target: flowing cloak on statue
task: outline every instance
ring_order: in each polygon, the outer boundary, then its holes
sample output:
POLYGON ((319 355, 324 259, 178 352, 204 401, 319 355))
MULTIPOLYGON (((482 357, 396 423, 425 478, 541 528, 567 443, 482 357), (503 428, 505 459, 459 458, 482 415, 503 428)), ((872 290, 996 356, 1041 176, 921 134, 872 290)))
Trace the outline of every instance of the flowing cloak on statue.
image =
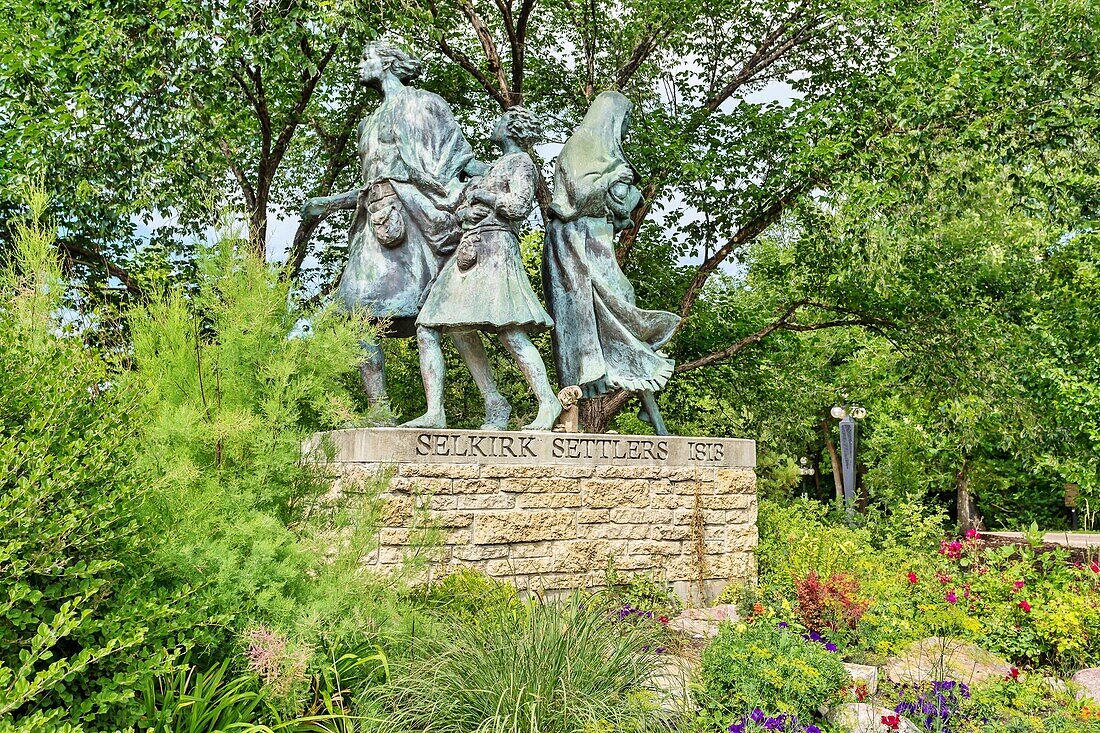
POLYGON ((620 170, 632 171, 621 148, 621 137, 632 102, 617 92, 604 92, 595 98, 584 119, 565 144, 555 164, 553 194, 544 252, 543 275, 548 308, 554 321, 553 348, 559 383, 563 386, 580 385, 586 398, 619 388, 630 391, 661 390, 673 372, 674 362, 656 351, 670 339, 680 319, 673 313, 637 308, 634 289, 619 266, 615 254, 615 232, 630 225, 630 212, 640 203, 640 192, 634 185, 613 181, 620 170))
POLYGON ((461 232, 455 209, 462 187, 458 176, 475 156, 446 102, 434 93, 409 87, 385 96, 377 109, 360 124, 358 144, 363 183, 349 234, 349 259, 336 292, 336 300, 349 309, 367 309, 376 318, 391 318, 391 332, 400 336, 413 335, 415 318, 448 255, 453 252, 461 232))

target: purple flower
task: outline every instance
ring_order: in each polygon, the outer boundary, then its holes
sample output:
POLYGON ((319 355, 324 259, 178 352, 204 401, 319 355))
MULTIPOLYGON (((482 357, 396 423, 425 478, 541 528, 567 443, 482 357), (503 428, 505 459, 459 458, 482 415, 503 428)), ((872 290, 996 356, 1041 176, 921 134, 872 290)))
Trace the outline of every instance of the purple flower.
POLYGON ((729 733, 745 733, 745 722, 743 718, 740 722, 736 722, 729 725, 727 729, 729 733))
POLYGON ((765 716, 763 712, 760 708, 754 708, 749 717, 754 723, 759 724, 764 720, 765 716))
POLYGON ((804 728, 804 733, 821 733, 820 729, 814 725, 809 725, 804 728))
POLYGON ((827 642, 824 646, 825 649, 830 652, 837 652, 838 648, 837 645, 831 642, 827 642))
POLYGON ((777 624, 777 628, 781 629, 785 629, 789 628, 789 624, 785 621, 781 621, 777 624))
POLYGON ((666 647, 660 646, 655 649, 655 653, 658 654, 662 654, 666 653, 667 649, 666 647))

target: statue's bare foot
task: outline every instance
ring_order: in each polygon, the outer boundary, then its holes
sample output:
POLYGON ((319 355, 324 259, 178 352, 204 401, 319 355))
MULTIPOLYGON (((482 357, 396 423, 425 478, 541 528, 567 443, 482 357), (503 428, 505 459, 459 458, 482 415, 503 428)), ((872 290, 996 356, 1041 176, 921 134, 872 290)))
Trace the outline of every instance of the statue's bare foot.
POLYGON ((483 430, 506 430, 511 412, 511 407, 507 400, 502 396, 498 396, 486 400, 485 409, 485 420, 480 429, 483 430))
POLYGON ((556 421, 561 414, 563 409, 559 400, 555 398, 552 400, 547 400, 540 404, 539 412, 534 420, 523 428, 523 430, 537 430, 548 431, 552 429, 556 421))
POLYGON ((423 428, 446 428, 446 417, 444 411, 430 411, 421 416, 402 424, 402 427, 423 428))

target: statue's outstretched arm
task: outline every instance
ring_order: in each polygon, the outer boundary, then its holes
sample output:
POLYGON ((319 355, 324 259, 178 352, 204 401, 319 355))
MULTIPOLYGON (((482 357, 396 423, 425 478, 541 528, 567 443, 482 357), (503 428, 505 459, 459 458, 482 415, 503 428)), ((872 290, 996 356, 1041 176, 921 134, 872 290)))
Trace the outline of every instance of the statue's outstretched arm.
POLYGON ((362 189, 355 189, 335 195, 309 198, 301 208, 300 215, 302 220, 323 219, 335 211, 356 208, 359 194, 362 189))

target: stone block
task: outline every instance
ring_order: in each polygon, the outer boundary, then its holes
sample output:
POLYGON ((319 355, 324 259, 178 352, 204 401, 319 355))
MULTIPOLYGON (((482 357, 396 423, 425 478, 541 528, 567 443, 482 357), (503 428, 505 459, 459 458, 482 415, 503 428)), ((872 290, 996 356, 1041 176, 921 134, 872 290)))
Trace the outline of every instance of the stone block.
POLYGON ((438 512, 433 515, 433 522, 437 527, 450 529, 468 527, 473 523, 474 517, 473 512, 447 511, 438 512))
POLYGON ((755 499, 753 496, 744 494, 721 494, 701 496, 700 505, 704 510, 736 510, 743 511, 755 506, 755 499))
POLYGON ((577 537, 577 524, 571 513, 545 510, 527 510, 480 514, 474 526, 473 541, 479 544, 489 544, 559 539, 571 539, 577 537))
POLYGON ((386 487, 388 494, 447 494, 451 492, 453 482, 448 478, 428 478, 395 476, 391 478, 386 487))
POLYGON ((498 465, 481 465, 479 475, 484 478, 497 478, 502 479, 509 478, 542 478, 561 477, 558 466, 543 465, 508 464, 498 465))
POLYGON ((665 467, 660 470, 659 477, 667 479, 673 482, 691 482, 695 480, 697 469, 684 467, 665 467))
POLYGON ((486 510, 513 509, 516 505, 515 495, 502 493, 494 494, 479 494, 461 495, 457 497, 458 508, 466 510, 486 510))
POLYGON ((585 479, 582 483, 582 494, 583 506, 591 508, 606 508, 627 506, 644 507, 648 505, 648 491, 647 482, 643 480, 609 479, 585 479))
POLYGON ((451 492, 455 494, 495 494, 500 490, 502 482, 492 479, 464 478, 454 480, 452 485, 451 492))
POLYGON ((681 554, 682 546, 682 542, 671 541, 651 540, 647 539, 645 540, 633 541, 628 544, 627 554, 634 555, 641 554, 662 557, 676 556, 681 554))
POLYGON ((462 478, 477 478, 480 474, 478 465, 421 463, 402 463, 397 466, 396 477, 457 479, 462 478))
POLYGON ((506 559, 509 555, 510 546, 505 544, 498 545, 464 545, 453 547, 452 554, 453 559, 465 562, 484 561, 498 559, 506 559))
POLYGON ((534 542, 514 543, 506 546, 510 548, 509 558, 516 558, 549 557, 553 555, 555 542, 543 541, 541 542, 534 542))
POLYGON ((606 567, 611 553, 611 547, 609 542, 605 540, 577 540, 568 542, 556 543, 553 553, 553 572, 564 573, 587 572, 595 568, 606 567))
POLYGON ((513 479, 500 479, 500 490, 504 492, 525 493, 549 492, 558 493, 574 493, 580 490, 580 481, 575 479, 555 478, 513 478, 513 479))
POLYGON ((663 510, 628 508, 610 508, 610 522, 621 524, 667 524, 673 521, 673 512, 669 510, 663 510))
POLYGON ((756 488, 756 477, 754 471, 747 469, 717 469, 717 494, 755 494, 756 488))
POLYGON ((610 522, 610 509, 585 509, 576 512, 574 515, 578 524, 592 524, 610 522))
POLYGON ((507 494, 515 497, 515 508, 551 508, 555 509, 580 507, 580 491, 567 493, 529 493, 507 494))
POLYGON ((650 526, 649 538, 656 540, 673 540, 682 542, 689 539, 691 535, 690 527, 684 526, 650 526))
POLYGON ((614 466, 603 465, 596 466, 594 476, 598 478, 637 479, 659 479, 662 469, 659 467, 625 466, 614 466))

